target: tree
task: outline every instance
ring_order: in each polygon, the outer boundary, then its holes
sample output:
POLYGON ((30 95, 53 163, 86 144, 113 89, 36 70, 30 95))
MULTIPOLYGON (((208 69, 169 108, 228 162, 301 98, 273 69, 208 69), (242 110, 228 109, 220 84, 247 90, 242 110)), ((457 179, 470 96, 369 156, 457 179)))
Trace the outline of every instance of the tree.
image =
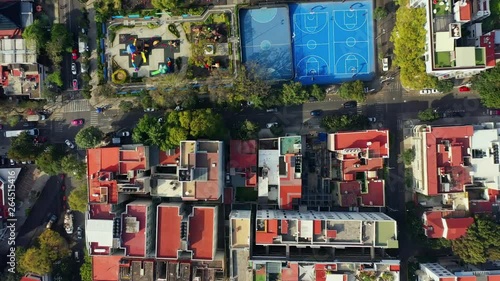
POLYGON ((266 100, 269 98, 271 91, 271 87, 265 79, 266 75, 258 65, 247 64, 246 68, 242 66, 238 75, 234 80, 232 89, 233 93, 246 98, 246 100, 252 103, 254 107, 259 108, 263 108, 266 100))
POLYGON ((41 52, 39 51, 44 48, 49 38, 49 35, 47 31, 45 23, 38 19, 35 19, 31 25, 27 26, 24 30, 22 34, 22 37, 28 41, 28 43, 35 45, 36 47, 37 52, 41 52))
POLYGON ((151 96, 149 95, 144 95, 141 99, 140 101, 142 106, 144 109, 148 108, 152 108, 153 106, 153 100, 151 96))
POLYGON ((103 139, 104 135, 104 134, 99 128, 92 126, 82 129, 76 134, 75 139, 76 144, 81 148, 93 148, 99 145, 103 139))
POLYGON ((439 92, 444 93, 448 93, 452 91, 454 86, 454 84, 451 80, 447 79, 448 80, 438 80, 438 82, 436 84, 436 88, 439 92))
POLYGON ((85 212, 87 208, 88 198, 88 192, 87 185, 85 184, 72 190, 69 196, 68 197, 68 202, 70 209, 78 211, 85 213, 85 212))
POLYGON ((50 229, 46 229, 37 239, 37 245, 30 248, 19 258, 19 266, 23 271, 32 272, 41 275, 51 273, 54 262, 68 256, 69 252, 68 246, 64 238, 58 233, 50 229))
POLYGON ((174 0, 152 0, 151 2, 154 8, 158 9, 175 10, 179 3, 177 2, 179 1, 174 0))
POLYGON ((374 11, 374 16, 376 20, 380 20, 386 17, 388 13, 386 9, 383 7, 377 7, 374 11))
POLYGON ((301 104, 308 100, 309 94, 309 93, 306 88, 302 86, 303 85, 299 82, 290 82, 283 85, 281 97, 283 105, 292 105, 301 104))
POLYGON ((15 160, 20 161, 30 161, 36 159, 40 152, 40 147, 36 146, 33 141, 33 137, 26 132, 22 132, 19 136, 12 139, 11 145, 8 151, 8 157, 15 160))
POLYGON ((210 109, 200 109, 202 110, 185 111, 179 112, 179 119, 181 126, 187 129, 189 128, 189 135, 195 139, 203 137, 210 138, 214 138, 221 137, 224 133, 224 126, 221 115, 215 113, 210 109))
POLYGON ((434 109, 430 108, 427 109, 422 111, 421 110, 418 114, 418 119, 419 117, 420 121, 427 122, 431 122, 436 120, 439 119, 439 115, 434 109))
POLYGON ((499 257, 498 247, 500 247, 500 238, 497 234, 500 230, 500 226, 489 218, 485 217, 476 217, 474 223, 469 227, 465 236, 451 242, 452 246, 453 252, 461 258, 465 263, 476 264, 482 264, 489 260, 497 260, 499 257))
POLYGON ((354 100, 358 102, 362 102, 366 100, 366 94, 365 94, 363 82, 359 80, 355 80, 357 81, 347 82, 343 83, 340 87, 338 92, 340 97, 344 99, 350 100, 354 100))
POLYGON ((270 129, 271 132, 274 136, 278 137, 283 135, 284 131, 284 129, 282 125, 278 124, 279 125, 272 126, 270 129))
POLYGON ((240 125, 236 128, 236 132, 235 137, 239 139, 244 140, 256 139, 260 128, 257 123, 247 120, 246 120, 239 124, 240 125))
POLYGON ((396 23, 390 39, 394 44, 394 53, 395 55, 394 64, 400 67, 400 80, 403 85, 414 89, 431 88, 435 88, 437 78, 427 75, 426 70, 425 63, 422 57, 425 52, 426 44, 426 31, 424 27, 426 21, 425 8, 415 8, 407 7, 407 0, 402 0, 396 14, 396 23))
POLYGON ((164 124, 159 124, 157 119, 150 115, 144 115, 137 123, 134 129, 132 134, 132 138, 135 143, 141 143, 147 145, 155 145, 160 146, 164 143, 167 138, 167 132, 165 128, 164 124))
POLYGON ((367 119, 365 116, 359 115, 350 116, 346 115, 339 116, 327 116, 322 119, 321 124, 322 127, 331 132, 344 131, 353 131, 357 130, 362 129, 367 126, 367 119))
POLYGON ((130 112, 134 107, 134 103, 130 101, 128 101, 122 100, 124 101, 120 101, 119 108, 121 110, 124 112, 130 112))
POLYGON ((310 96, 314 98, 319 101, 323 101, 325 99, 326 95, 326 91, 317 85, 315 84, 310 87, 310 96))
POLYGON ((81 280, 84 281, 91 281, 93 280, 92 275, 92 260, 90 256, 86 253, 85 252, 84 258, 84 262, 80 268, 80 272, 81 280))
POLYGON ((62 171, 66 174, 70 175, 74 175, 77 179, 81 180, 81 179, 85 178, 86 174, 86 164, 83 162, 77 159, 77 157, 73 154, 68 154, 70 155, 65 155, 60 161, 60 166, 62 171))
POLYGON ((52 83, 58 86, 58 87, 62 87, 63 86, 63 82, 60 70, 57 70, 52 73, 48 75, 47 74, 46 82, 52 83))
POLYGON ((36 159, 36 163, 38 168, 44 172, 50 175, 56 175, 60 173, 61 169, 61 161, 60 163, 61 156, 57 150, 52 146, 48 146, 36 159))
POLYGON ((415 149, 413 148, 409 149, 406 149, 402 154, 402 158, 405 165, 411 165, 415 158, 415 149))
POLYGON ((15 127, 19 122, 21 120, 21 116, 19 115, 13 115, 9 116, 7 121, 8 123, 11 127, 15 127))
POLYGON ((115 89, 110 85, 108 84, 102 84, 104 85, 100 85, 95 88, 94 93, 96 96, 103 97, 114 97, 116 93, 115 89))
MULTIPOLYGON (((207 55, 206 52, 209 45, 207 41, 198 39, 195 43, 191 44, 191 55, 188 60, 190 64, 191 64, 198 67, 206 67, 206 65, 211 66, 213 63, 213 58, 211 55, 207 55)), ((213 45, 214 44, 210 44, 214 49, 213 45)))
POLYGON ((60 264, 58 266, 54 267, 52 274, 54 276, 54 280, 57 280, 59 276, 61 280, 66 281, 73 280, 74 275, 76 275, 75 268, 77 268, 75 261, 71 256, 68 256, 60 260, 60 264))
POLYGON ((473 89, 477 91, 481 97, 482 103, 488 108, 500 108, 500 65, 498 65, 493 68, 483 72, 473 77, 472 81, 472 85, 473 89))
POLYGON ((56 99, 58 94, 54 91, 48 88, 46 84, 42 91, 41 96, 47 100, 48 101, 52 101, 53 103, 56 99))

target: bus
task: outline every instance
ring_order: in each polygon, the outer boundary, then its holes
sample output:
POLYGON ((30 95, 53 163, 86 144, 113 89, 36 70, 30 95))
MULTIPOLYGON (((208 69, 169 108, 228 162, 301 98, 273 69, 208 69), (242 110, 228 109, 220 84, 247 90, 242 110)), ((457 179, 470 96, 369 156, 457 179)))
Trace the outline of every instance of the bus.
POLYGON ((14 137, 16 137, 20 135, 21 133, 26 132, 30 135, 35 137, 39 135, 39 130, 35 128, 34 129, 24 130, 15 130, 5 131, 5 137, 9 138, 14 137))

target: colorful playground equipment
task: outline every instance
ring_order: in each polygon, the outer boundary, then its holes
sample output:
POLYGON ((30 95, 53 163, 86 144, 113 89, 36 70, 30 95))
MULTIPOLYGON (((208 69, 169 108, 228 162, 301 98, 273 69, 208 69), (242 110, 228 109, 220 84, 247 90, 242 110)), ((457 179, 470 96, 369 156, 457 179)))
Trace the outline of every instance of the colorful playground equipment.
MULTIPOLYGON (((129 44, 126 49, 127 53, 131 55, 131 63, 135 70, 137 72, 142 64, 147 62, 147 54, 149 54, 151 46, 143 40, 141 39, 134 39, 133 43, 129 44)), ((152 46, 153 47, 157 46, 159 44, 160 40, 157 40, 153 41, 152 46)))
POLYGON ((162 64, 160 65, 158 70, 151 72, 151 76, 155 76, 159 74, 165 74, 171 72, 172 62, 170 58, 167 58, 167 64, 162 64))

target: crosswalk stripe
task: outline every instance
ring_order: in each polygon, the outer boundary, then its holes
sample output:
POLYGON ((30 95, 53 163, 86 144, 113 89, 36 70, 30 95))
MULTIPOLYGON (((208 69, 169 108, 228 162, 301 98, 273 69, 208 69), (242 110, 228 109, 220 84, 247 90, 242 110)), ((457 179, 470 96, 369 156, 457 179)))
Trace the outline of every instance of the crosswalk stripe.
POLYGON ((99 117, 98 113, 95 112, 91 112, 90 118, 90 122, 91 126, 95 126, 99 125, 99 117))
POLYGON ((72 100, 62 108, 62 111, 65 112, 78 112, 89 111, 91 110, 91 106, 88 100, 72 100))

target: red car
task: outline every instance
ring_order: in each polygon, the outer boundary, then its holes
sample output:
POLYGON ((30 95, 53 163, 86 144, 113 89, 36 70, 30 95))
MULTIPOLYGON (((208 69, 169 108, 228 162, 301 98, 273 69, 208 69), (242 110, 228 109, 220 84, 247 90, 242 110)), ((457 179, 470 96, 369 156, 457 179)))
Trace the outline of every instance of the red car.
POLYGON ((34 142, 35 144, 40 143, 45 143, 47 140, 47 138, 42 136, 39 136, 34 138, 34 142))
POLYGON ((84 124, 84 120, 82 119, 76 119, 71 121, 72 125, 77 126, 82 125, 84 124))
POLYGON ((72 54, 72 58, 73 60, 77 60, 78 58, 78 53, 77 49, 73 49, 72 54))
POLYGON ((465 86, 461 86, 460 88, 459 86, 459 92, 469 92, 471 89, 469 87, 465 86))

